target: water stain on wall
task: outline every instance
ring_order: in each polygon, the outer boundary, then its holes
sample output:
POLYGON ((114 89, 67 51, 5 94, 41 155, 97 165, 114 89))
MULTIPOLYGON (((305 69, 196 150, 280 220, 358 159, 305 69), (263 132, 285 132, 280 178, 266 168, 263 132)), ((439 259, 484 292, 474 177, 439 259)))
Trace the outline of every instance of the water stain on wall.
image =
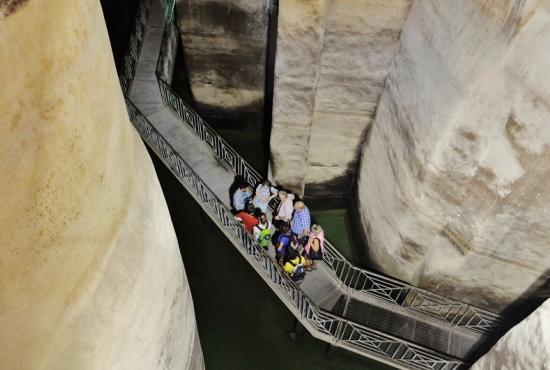
POLYGON ((8 17, 14 13, 22 7, 28 0, 0 0, 0 9, 3 13, 3 15, 6 19, 8 17))

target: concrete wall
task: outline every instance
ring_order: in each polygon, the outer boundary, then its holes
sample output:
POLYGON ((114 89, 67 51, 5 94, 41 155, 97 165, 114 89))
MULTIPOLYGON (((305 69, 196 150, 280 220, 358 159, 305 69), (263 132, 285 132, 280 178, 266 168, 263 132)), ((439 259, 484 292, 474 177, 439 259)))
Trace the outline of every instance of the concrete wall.
POLYGON ((550 301, 546 301, 542 306, 513 328, 503 337, 499 340, 495 346, 472 366, 470 370, 515 370, 538 369, 550 369, 550 301))
POLYGON ((538 284, 550 267, 548 247, 550 240, 550 191, 547 184, 550 177, 550 128, 547 121, 550 116, 550 2, 545 0, 484 1, 478 0, 452 1, 423 0, 414 2, 402 33, 399 50, 393 62, 368 141, 363 147, 358 187, 359 207, 370 244, 368 252, 371 259, 384 272, 419 285, 492 309, 502 308, 538 284))
POLYGON ((195 369, 204 368, 191 297, 179 253, 178 244, 155 172, 144 146, 129 122, 119 85, 99 1, 69 0, 0 1, 0 110, 1 114, 0 135, 0 292, 0 369, 102 369, 195 369))
POLYGON ((194 102, 199 112, 208 122, 225 124, 226 126, 246 128, 261 128, 263 124, 263 112, 265 80, 265 63, 268 19, 267 12, 268 0, 177 0, 177 8, 183 44, 184 61, 194 102))
POLYGON ((299 194, 314 197, 347 197, 356 171, 360 147, 371 121, 381 94, 391 61, 396 49, 400 33, 410 6, 410 0, 283 0, 279 5, 278 32, 271 141, 271 172, 274 180, 299 194))

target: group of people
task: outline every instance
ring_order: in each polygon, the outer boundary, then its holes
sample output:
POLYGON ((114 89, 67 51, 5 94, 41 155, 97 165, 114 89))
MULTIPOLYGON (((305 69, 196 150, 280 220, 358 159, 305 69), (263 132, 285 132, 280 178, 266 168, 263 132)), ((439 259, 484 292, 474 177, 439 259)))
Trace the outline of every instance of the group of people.
POLYGON ((253 191, 250 184, 242 179, 237 179, 237 185, 235 191, 231 194, 232 204, 235 211, 235 219, 241 222, 246 230, 253 235, 259 246, 267 251, 273 245, 277 262, 294 281, 300 281, 304 279, 306 272, 316 269, 318 261, 323 259, 324 232, 321 226, 311 223, 311 216, 308 207, 292 193, 272 186, 269 180, 262 180, 253 191), (271 221, 268 216, 268 205, 275 197, 279 197, 280 203, 271 221))

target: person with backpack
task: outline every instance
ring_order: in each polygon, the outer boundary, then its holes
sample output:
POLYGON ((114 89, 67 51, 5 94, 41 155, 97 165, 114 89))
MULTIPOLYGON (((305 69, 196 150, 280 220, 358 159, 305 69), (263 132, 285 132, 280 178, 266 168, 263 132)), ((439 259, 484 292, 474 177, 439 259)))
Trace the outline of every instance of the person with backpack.
POLYGON ((263 248, 264 250, 268 250, 271 239, 271 222, 267 218, 266 213, 261 213, 259 217, 259 223, 253 227, 253 231, 254 239, 258 242, 259 246, 263 248))
POLYGON ((304 254, 307 259, 311 261, 310 268, 315 270, 317 267, 317 261, 321 260, 323 259, 324 245, 324 231, 320 225, 313 224, 306 243, 304 247, 304 254))
POLYGON ((289 252, 283 259, 283 269, 289 276, 293 281, 298 282, 302 281, 305 277, 306 273, 306 266, 307 262, 305 258, 297 253, 292 252, 290 249, 289 252))
POLYGON ((287 250, 290 246, 292 236, 289 225, 285 223, 281 225, 280 230, 277 234, 277 236, 274 242, 276 257, 277 262, 282 265, 283 258, 287 255, 287 250))

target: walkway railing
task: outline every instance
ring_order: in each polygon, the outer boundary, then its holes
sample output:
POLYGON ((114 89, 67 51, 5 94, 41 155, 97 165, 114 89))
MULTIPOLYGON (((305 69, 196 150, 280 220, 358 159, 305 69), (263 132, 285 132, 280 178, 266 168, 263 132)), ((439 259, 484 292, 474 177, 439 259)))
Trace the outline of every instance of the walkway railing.
MULTIPOLYGON (((325 240, 325 254, 323 262, 332 270, 336 278, 346 287, 351 290, 381 299, 392 304, 426 314, 434 318, 444 321, 453 326, 465 328, 481 333, 488 333, 498 330, 503 330, 511 326, 509 322, 497 314, 454 300, 427 291, 392 278, 356 267, 343 256, 329 241, 325 240)), ((201 140, 210 146, 217 156, 231 167, 237 175, 243 176, 245 180, 251 184, 259 183, 261 177, 257 171, 247 162, 196 113, 172 88, 170 83, 172 78, 175 60, 175 55, 179 38, 177 19, 166 23, 156 70, 157 79, 160 91, 164 104, 174 110, 178 116, 192 128, 201 140)))
POLYGON ((217 225, 249 261, 260 274, 283 296, 283 300, 297 318, 315 332, 316 336, 334 345, 365 355, 401 368, 444 370, 457 369, 462 366, 463 362, 355 323, 346 320, 320 308, 282 271, 280 266, 264 251, 234 218, 232 213, 217 197, 169 143, 163 137, 130 100, 125 98, 130 119, 142 138, 152 149, 196 200, 217 225))
POLYGON ((128 47, 123 59, 121 71, 118 71, 119 79, 123 93, 126 94, 130 89, 134 78, 142 44, 145 36, 148 15, 152 0, 142 0, 138 6, 133 28, 129 38, 128 47))

